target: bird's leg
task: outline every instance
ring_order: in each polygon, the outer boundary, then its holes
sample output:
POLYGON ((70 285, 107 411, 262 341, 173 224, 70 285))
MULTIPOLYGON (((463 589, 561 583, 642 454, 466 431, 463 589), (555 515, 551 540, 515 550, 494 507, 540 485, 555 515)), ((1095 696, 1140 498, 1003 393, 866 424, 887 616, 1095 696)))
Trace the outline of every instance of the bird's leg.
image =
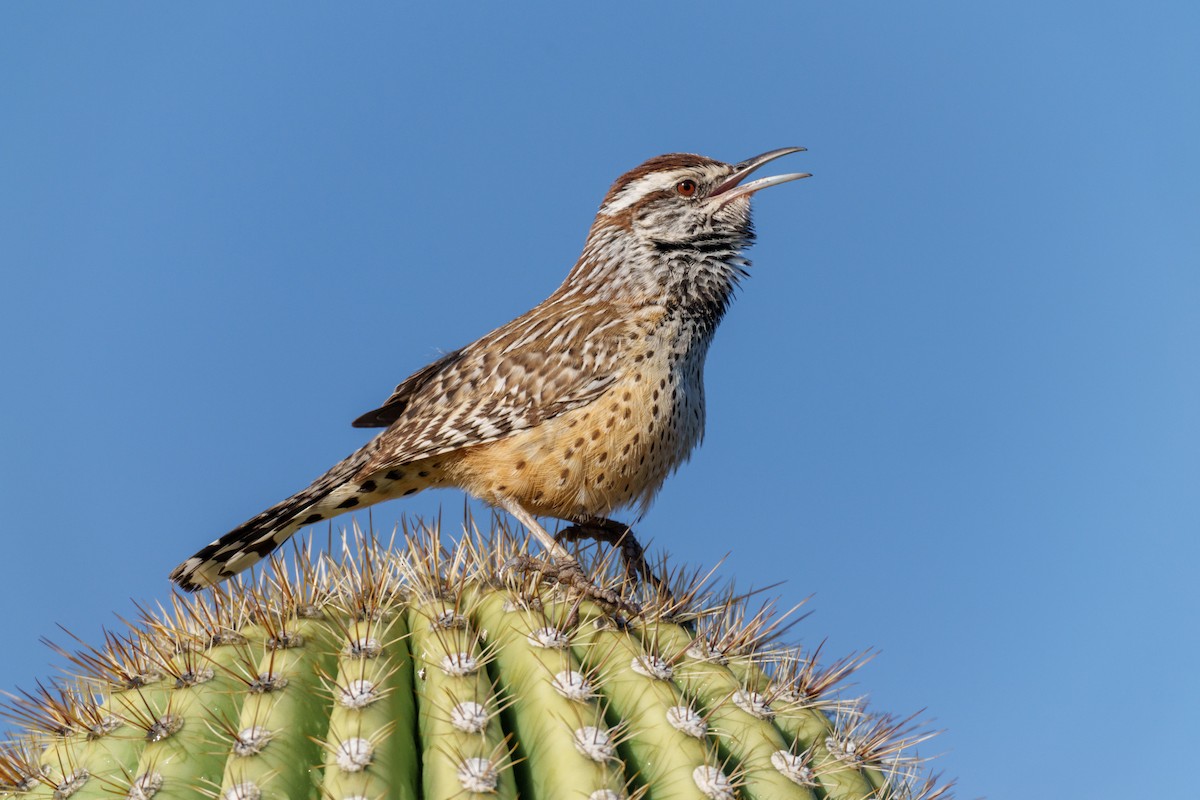
POLYGON ((578 590, 583 596, 593 599, 610 608, 633 615, 641 614, 641 608, 636 604, 624 599, 614 591, 600 587, 588 578, 575 558, 539 524, 535 518, 517 503, 511 500, 503 500, 501 506, 523 524, 551 555, 551 560, 536 559, 528 555, 523 555, 513 559, 512 567, 525 572, 534 572, 568 587, 578 590))
POLYGON ((634 535, 630 526, 607 518, 581 516, 569 519, 576 524, 558 532, 555 538, 557 542, 573 542, 586 538, 605 543, 620 548, 626 575, 653 583, 660 592, 669 598, 670 594, 668 584, 655 574, 645 558, 645 551, 634 535))
POLYGON ((594 517, 574 517, 568 519, 575 524, 558 532, 555 536, 556 542, 576 542, 582 539, 589 539, 616 547, 620 547, 623 565, 628 576, 649 579, 654 577, 645 559, 644 550, 633 534, 629 526, 609 519, 594 517))

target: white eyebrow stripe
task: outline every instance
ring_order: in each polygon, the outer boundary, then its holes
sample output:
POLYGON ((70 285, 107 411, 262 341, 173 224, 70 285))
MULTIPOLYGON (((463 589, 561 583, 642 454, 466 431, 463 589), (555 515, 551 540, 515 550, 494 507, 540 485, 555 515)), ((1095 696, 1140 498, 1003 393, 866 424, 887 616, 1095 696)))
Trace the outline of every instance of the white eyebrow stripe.
POLYGON ((632 182, 622 189, 610 202, 600 209, 600 213, 609 216, 614 215, 630 207, 642 198, 656 191, 670 188, 684 178, 693 176, 695 171, 691 170, 680 169, 669 172, 656 172, 642 177, 632 182))

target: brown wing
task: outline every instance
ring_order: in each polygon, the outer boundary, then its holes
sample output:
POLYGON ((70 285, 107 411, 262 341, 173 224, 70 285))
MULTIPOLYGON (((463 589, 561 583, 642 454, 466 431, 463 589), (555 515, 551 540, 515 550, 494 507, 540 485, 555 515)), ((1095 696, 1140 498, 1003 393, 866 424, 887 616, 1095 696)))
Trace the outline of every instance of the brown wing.
POLYGON ((391 427, 378 438, 377 449, 364 471, 388 468, 464 447, 493 441, 593 401, 619 379, 623 355, 633 337, 645 335, 662 312, 649 310, 638 314, 616 314, 611 307, 560 300, 548 302, 468 346, 439 360, 407 379, 381 408, 362 417, 364 426, 378 422, 391 427))
POLYGON ((359 428, 386 427, 395 422, 408 406, 413 396, 440 373, 461 358, 463 351, 461 349, 446 355, 418 371, 399 384, 385 403, 379 407, 362 415, 353 421, 352 426, 359 428))

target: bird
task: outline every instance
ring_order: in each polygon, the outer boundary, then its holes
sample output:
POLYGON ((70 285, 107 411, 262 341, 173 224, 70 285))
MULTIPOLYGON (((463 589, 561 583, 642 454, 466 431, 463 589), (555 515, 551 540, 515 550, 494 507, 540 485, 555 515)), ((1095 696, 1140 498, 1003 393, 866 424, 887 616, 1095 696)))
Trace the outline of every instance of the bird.
POLYGON ((354 419, 355 428, 383 428, 381 433, 297 493, 248 520, 176 566, 169 578, 186 592, 215 585, 266 557, 300 529, 350 511, 436 487, 456 487, 518 519, 549 555, 543 572, 605 602, 620 603, 611 592, 591 587, 562 543, 565 537, 588 536, 621 545, 624 557, 644 572, 641 550, 628 526, 608 518, 624 508, 640 519, 669 475, 688 459, 703 437, 705 423, 704 366, 709 345, 751 263, 742 254, 755 240, 750 198, 764 188, 807 177, 810 173, 790 173, 743 182, 763 165, 806 148, 786 146, 733 164, 686 152, 656 156, 618 177, 606 194, 590 228, 581 254, 561 285, 536 307, 462 348, 447 353, 403 380, 381 406, 354 419), (539 516, 571 523, 556 539, 538 521, 539 516))

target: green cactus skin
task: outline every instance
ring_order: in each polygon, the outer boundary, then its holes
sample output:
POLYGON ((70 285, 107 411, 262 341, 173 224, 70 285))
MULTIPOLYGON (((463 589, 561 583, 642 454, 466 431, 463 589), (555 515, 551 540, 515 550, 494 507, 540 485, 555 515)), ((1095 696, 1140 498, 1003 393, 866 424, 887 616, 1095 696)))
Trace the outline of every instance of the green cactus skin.
POLYGON ((10 697, 6 715, 21 727, 0 750, 0 797, 159 800, 469 800, 476 797, 503 800, 789 800, 931 800, 949 795, 913 751, 927 736, 905 722, 868 714, 860 701, 839 699, 836 685, 867 659, 850 657, 822 670, 813 655, 774 643, 784 626, 769 606, 755 612, 740 598, 676 576, 669 596, 624 582, 588 548, 581 554, 595 578, 642 604, 643 615, 626 619, 504 568, 527 544, 500 527, 483 536, 468 526, 459 543, 445 548, 436 529, 421 528, 397 548, 349 535, 340 560, 299 549, 289 565, 279 561, 256 582, 238 582, 198 596, 180 597, 99 646, 65 654, 81 672, 76 682, 10 697))
POLYGON ((322 791, 325 796, 333 798, 378 796, 409 800, 421 797, 418 782, 420 755, 415 720, 414 673, 408 642, 406 615, 397 613, 384 623, 371 619, 356 621, 349 626, 338 660, 336 679, 327 684, 334 698, 330 719, 322 791), (349 771, 339 767, 339 756, 344 760, 356 751, 355 740, 371 743, 374 754, 368 769, 349 771))

